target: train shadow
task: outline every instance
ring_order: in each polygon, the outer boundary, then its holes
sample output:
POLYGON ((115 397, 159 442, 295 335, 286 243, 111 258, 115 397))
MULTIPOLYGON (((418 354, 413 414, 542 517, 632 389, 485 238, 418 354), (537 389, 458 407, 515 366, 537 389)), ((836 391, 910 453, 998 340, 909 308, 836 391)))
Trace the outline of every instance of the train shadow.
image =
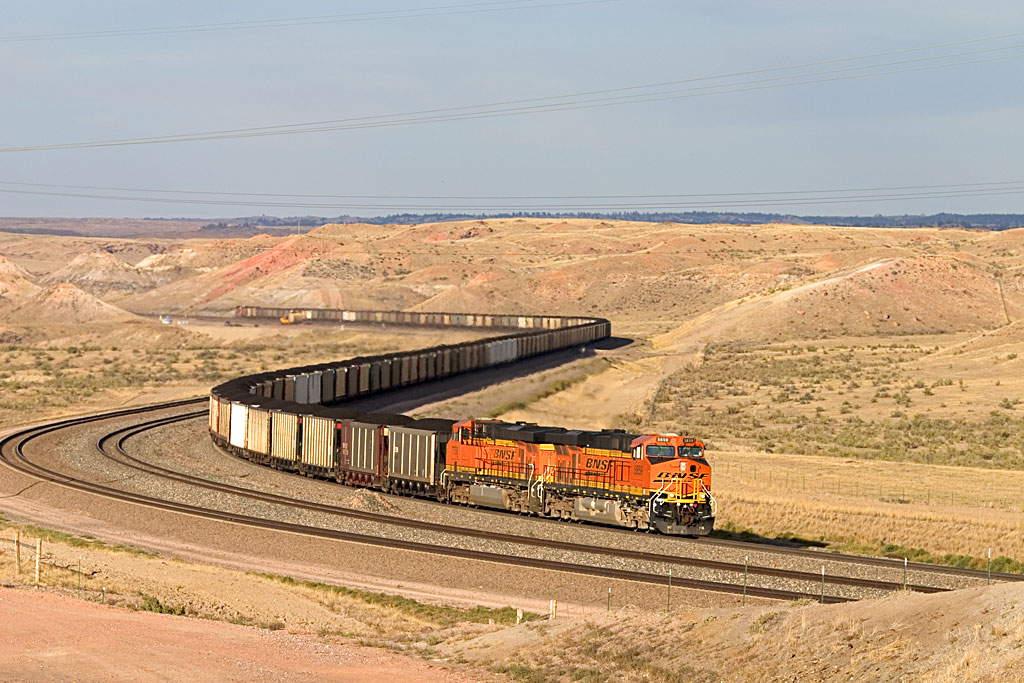
POLYGON ((330 404, 348 407, 369 413, 403 413, 424 405, 457 397, 463 394, 480 390, 499 383, 524 377, 535 373, 547 371, 568 363, 596 356, 599 351, 616 350, 632 344, 634 340, 628 338, 612 337, 603 340, 533 357, 503 366, 478 370, 401 389, 353 401, 330 404))
POLYGON ((719 539, 761 544, 787 548, 827 548, 830 544, 821 540, 809 539, 790 534, 782 536, 771 537, 763 536, 747 530, 736 532, 716 529, 711 532, 710 537, 719 539))

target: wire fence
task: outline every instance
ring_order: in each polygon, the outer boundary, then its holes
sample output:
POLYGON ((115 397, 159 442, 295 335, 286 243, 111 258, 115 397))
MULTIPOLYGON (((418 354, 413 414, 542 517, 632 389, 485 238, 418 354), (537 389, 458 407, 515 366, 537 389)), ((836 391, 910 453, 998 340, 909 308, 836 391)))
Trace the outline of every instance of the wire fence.
POLYGON ((969 507, 1024 512, 1024 488, 999 488, 970 482, 971 473, 958 476, 951 475, 947 483, 916 480, 908 477, 901 481, 885 480, 869 475, 799 472, 786 467, 734 463, 717 463, 714 468, 715 476, 720 484, 740 485, 753 491, 768 491, 809 494, 830 497, 862 498, 879 502, 962 508, 969 507))
POLYGON ((11 564, 6 569, 12 574, 15 583, 29 583, 37 586, 60 587, 77 591, 78 597, 86 596, 91 598, 100 597, 105 601, 106 595, 105 587, 97 591, 90 581, 97 575, 96 569, 83 568, 83 558, 80 554, 75 560, 62 560, 45 548, 49 544, 42 538, 23 533, 19 530, 8 530, 0 539, 0 557, 4 558, 4 565, 11 564))

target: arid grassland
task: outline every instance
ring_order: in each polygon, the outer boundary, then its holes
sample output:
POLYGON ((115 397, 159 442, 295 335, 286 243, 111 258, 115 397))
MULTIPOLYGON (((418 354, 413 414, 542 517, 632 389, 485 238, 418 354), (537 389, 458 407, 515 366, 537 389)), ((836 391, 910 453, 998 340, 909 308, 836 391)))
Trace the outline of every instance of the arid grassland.
POLYGON ((857 340, 824 340, 814 344, 709 344, 698 364, 676 371, 662 381, 645 414, 636 416, 645 423, 696 430, 706 434, 712 448, 735 447, 766 453, 793 453, 1015 469, 1024 468, 1024 405, 1024 361, 1013 352, 989 356, 987 372, 964 373, 962 367, 954 367, 949 339, 906 337, 885 342, 857 340))
POLYGON ((474 338, 474 332, 344 330, 336 326, 299 326, 289 329, 268 325, 224 326, 223 322, 170 326, 142 322, 117 325, 48 326, 33 331, 39 338, 0 346, 0 424, 12 424, 107 407, 204 395, 210 387, 238 375, 303 364, 324 362, 373 353, 405 350, 474 338))
MULTIPOLYGON (((784 678, 823 680, 841 671, 848 677, 943 681, 1020 680, 1024 621, 1022 584, 1007 584, 932 595, 898 592, 883 598, 823 607, 811 601, 767 604, 751 600, 745 607, 695 608, 678 599, 669 610, 616 605, 610 610, 594 605, 551 620, 526 610, 518 626, 514 607, 452 606, 379 591, 345 588, 277 575, 237 571, 175 560, 126 547, 112 547, 94 539, 0 521, 0 577, 6 589, 34 590, 34 539, 44 539, 40 577, 41 589, 129 610, 206 619, 290 634, 320 648, 336 643, 351 643, 450 666, 479 680, 548 681, 630 682, 737 681, 784 678), (18 530, 22 539, 22 572, 16 571, 13 541, 18 530)), ((69 602, 69 616, 75 618, 76 603, 69 602)))
POLYGON ((790 536, 837 548, 978 565, 989 547, 1007 569, 1023 561, 1021 477, 1024 461, 1024 231, 835 228, 826 226, 700 226, 576 220, 509 219, 405 226, 329 225, 301 235, 224 239, 129 239, 0 235, 0 420, 9 425, 95 409, 197 395, 229 376, 266 369, 463 340, 471 335, 436 331, 335 329, 267 323, 232 325, 202 315, 230 316, 239 304, 605 315, 620 342, 566 365, 415 410, 416 415, 487 416, 575 427, 684 432, 705 439, 712 460, 722 532, 768 538, 790 536), (157 313, 191 324, 159 325, 157 313))

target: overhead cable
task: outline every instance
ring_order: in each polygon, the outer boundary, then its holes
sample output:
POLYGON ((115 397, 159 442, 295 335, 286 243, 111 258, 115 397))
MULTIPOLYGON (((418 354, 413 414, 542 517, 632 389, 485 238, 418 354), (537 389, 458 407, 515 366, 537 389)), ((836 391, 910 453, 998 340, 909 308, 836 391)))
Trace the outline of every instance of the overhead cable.
POLYGON ((291 124, 201 132, 197 133, 0 148, 1 153, 174 143, 178 142, 218 140, 300 134, 409 125, 583 109, 762 90, 835 81, 848 80, 990 62, 1024 57, 1024 51, 977 59, 963 59, 959 58, 1024 48, 1024 42, 1008 45, 879 63, 745 80, 694 86, 689 88, 655 90, 667 84, 675 85, 725 79, 748 73, 766 73, 783 69, 770 69, 687 79, 658 84, 643 85, 573 94, 397 113, 291 124), (630 94, 599 97, 592 96, 647 89, 630 94), (920 64, 953 59, 942 63, 920 64), (885 68, 915 64, 904 68, 885 68))

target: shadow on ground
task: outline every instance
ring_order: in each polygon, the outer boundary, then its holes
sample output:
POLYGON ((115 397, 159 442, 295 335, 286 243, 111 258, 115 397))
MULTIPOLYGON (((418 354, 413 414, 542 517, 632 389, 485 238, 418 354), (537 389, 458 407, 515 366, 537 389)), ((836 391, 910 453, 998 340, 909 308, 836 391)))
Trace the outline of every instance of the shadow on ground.
POLYGON ((779 547, 798 548, 827 548, 830 544, 824 541, 808 539, 793 535, 770 537, 760 535, 748 530, 737 532, 721 530, 715 530, 710 534, 711 538, 762 544, 779 547))
POLYGON ((466 393, 477 391, 499 383, 546 371, 571 362, 596 356, 599 351, 617 350, 632 344, 634 340, 628 338, 613 337, 596 342, 545 354, 497 367, 483 369, 388 392, 380 395, 333 405, 349 407, 368 413, 379 413, 384 412, 401 413, 413 410, 424 405, 457 397, 466 393))

